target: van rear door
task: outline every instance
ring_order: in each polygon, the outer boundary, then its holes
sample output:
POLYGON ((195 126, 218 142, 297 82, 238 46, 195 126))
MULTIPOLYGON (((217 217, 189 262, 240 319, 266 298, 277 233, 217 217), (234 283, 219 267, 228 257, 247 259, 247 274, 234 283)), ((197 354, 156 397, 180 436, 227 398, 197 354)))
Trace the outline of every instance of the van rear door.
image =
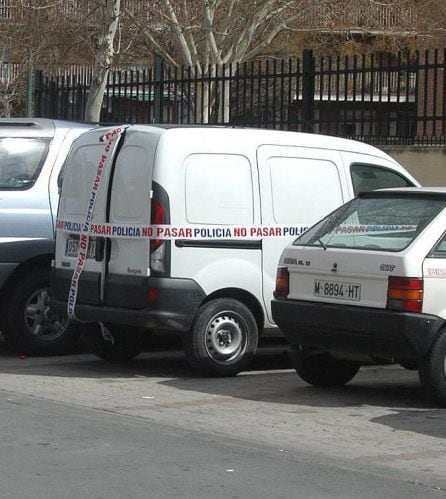
MULTIPOLYGON (((262 214, 262 225, 285 225, 299 229, 307 228, 339 206, 346 200, 347 187, 339 151, 322 150, 301 147, 273 146, 260 146, 258 153, 258 160, 262 214)), ((292 232, 286 237, 267 237, 262 240, 263 280, 263 298, 268 318, 273 324, 270 305, 274 288, 276 270, 280 255, 284 247, 297 237, 298 232, 292 232)))
MULTIPOLYGON (((78 258, 79 242, 79 229, 84 222, 88 207, 94 197, 95 203, 91 224, 104 224, 107 220, 107 203, 109 192, 109 183, 115 158, 122 139, 122 135, 115 136, 111 143, 106 139, 107 135, 115 130, 102 128, 84 134, 76 141, 63 170, 63 182, 58 215, 58 219, 64 222, 64 231, 58 232, 56 239, 56 269, 72 269, 67 273, 65 281, 69 280, 68 274, 72 274, 78 258), (98 173, 98 167, 101 163, 103 170, 102 177, 93 193, 93 185, 98 173)), ((91 236, 89 240, 89 244, 85 266, 80 278, 77 298, 79 302, 94 304, 103 303, 104 285, 103 277, 105 273, 107 261, 103 256, 101 245, 104 241, 97 237, 91 236)), ((65 282, 65 288, 70 283, 65 282)))
MULTIPOLYGON (((90 237, 88 255, 79 283, 77 303, 102 304, 142 309, 146 300, 146 281, 150 273, 149 262, 150 239, 144 238, 122 238, 122 236, 139 234, 134 228, 150 224, 152 171, 158 136, 142 132, 136 127, 131 127, 115 140, 107 154, 104 171, 97 193, 91 228, 97 232, 90 237), (106 223, 112 224, 116 230, 103 231, 97 228, 106 223)), ((89 204, 93 184, 99 162, 103 158, 107 142, 102 142, 101 138, 112 130, 102 130, 85 134, 78 142, 75 149, 70 156, 63 182, 63 193, 59 210, 59 219, 63 218, 74 224, 82 224, 89 204)), ((63 232, 58 234, 56 245, 56 268, 69 267, 74 270, 76 264, 79 237, 77 233, 63 232)))
POLYGON ((110 181, 111 185, 109 200, 108 221, 121 230, 121 234, 126 231, 131 238, 120 238, 112 237, 107 240, 107 266, 105 270, 104 287, 104 299, 107 306, 117 306, 131 308, 143 308, 147 302, 147 279, 150 275, 150 240, 132 229, 142 225, 148 226, 151 221, 152 177, 156 148, 159 137, 159 133, 138 130, 138 127, 130 127, 126 132, 124 142, 117 157, 112 177, 110 181))

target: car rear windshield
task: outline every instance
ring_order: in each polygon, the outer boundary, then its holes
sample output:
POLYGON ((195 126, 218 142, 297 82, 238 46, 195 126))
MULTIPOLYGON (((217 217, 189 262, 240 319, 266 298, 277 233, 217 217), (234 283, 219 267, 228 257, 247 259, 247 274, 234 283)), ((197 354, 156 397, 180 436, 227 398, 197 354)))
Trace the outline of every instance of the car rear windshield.
POLYGON ((49 141, 44 139, 32 138, 2 137, 0 140, 0 190, 24 190, 30 188, 35 182, 39 174, 46 157, 48 150, 49 141))
POLYGON ((343 247, 357 249, 366 249, 380 251, 400 251, 408 246, 446 205, 446 201, 438 198, 413 197, 401 196, 356 198, 335 211, 311 228, 294 242, 295 245, 330 247, 343 247))

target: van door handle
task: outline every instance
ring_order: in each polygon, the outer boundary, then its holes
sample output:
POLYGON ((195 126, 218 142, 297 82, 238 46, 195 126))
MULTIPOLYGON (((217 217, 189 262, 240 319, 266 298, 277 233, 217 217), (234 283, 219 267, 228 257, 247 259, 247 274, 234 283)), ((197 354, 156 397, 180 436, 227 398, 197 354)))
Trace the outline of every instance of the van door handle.
POLYGON ((95 254, 95 261, 99 262, 103 261, 104 257, 105 241, 107 240, 103 237, 96 237, 95 254))

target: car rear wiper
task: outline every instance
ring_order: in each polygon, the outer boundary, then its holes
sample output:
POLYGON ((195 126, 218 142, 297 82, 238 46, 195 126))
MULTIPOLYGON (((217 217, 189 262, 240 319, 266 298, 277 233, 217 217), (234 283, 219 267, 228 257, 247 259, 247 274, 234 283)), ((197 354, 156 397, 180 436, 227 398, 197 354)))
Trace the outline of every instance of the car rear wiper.
POLYGON ((317 240, 323 248, 325 251, 327 248, 327 247, 325 243, 323 242, 321 238, 318 238, 317 240))

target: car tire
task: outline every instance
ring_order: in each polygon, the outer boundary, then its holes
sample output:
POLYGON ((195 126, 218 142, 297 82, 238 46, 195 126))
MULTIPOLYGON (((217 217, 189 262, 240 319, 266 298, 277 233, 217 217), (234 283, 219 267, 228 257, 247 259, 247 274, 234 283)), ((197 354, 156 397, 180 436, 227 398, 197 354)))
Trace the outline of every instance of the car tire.
POLYGON ((142 352, 143 344, 143 329, 124 325, 89 323, 87 324, 82 324, 82 331, 81 338, 87 350, 104 360, 111 362, 127 362, 133 359, 142 352))
POLYGON ((442 328, 435 339, 427 354, 419 363, 419 377, 422 385, 428 398, 443 407, 446 407, 446 328, 442 328))
POLYGON ((188 361, 192 368, 199 373, 219 377, 232 376, 247 368, 251 362, 256 352, 258 340, 258 327, 254 316, 248 307, 237 300, 229 298, 218 298, 203 305, 198 311, 190 331, 184 337, 184 350, 188 361))
POLYGON ((357 373, 360 367, 358 363, 352 361, 336 359, 326 352, 316 353, 308 349, 293 349, 290 353, 293 365, 298 375, 307 383, 317 387, 335 387, 344 385, 350 381, 357 373))
POLYGON ((9 288, 7 292, 5 306, 5 319, 2 324, 2 332, 8 344, 22 353, 28 355, 58 355, 71 353, 75 347, 78 336, 76 325, 71 323, 66 315, 53 312, 50 307, 49 270, 45 268, 30 268, 18 275, 13 287, 9 288))

